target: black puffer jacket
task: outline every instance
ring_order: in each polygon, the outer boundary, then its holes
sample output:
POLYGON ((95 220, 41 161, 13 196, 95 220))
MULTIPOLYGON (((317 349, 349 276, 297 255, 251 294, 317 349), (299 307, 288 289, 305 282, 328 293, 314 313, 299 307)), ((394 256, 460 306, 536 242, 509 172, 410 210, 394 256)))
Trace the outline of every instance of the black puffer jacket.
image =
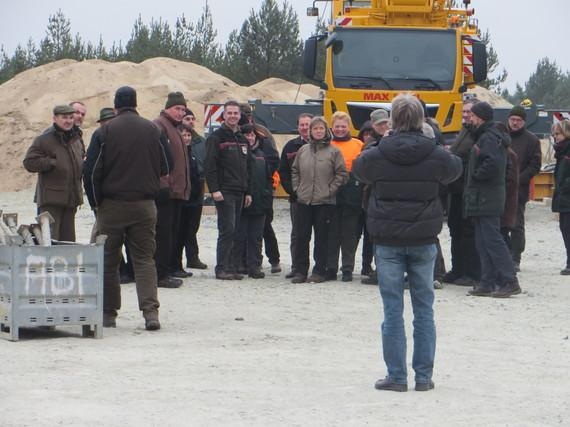
POLYGON ((434 243, 442 227, 443 213, 439 195, 439 184, 447 184, 457 178, 462 170, 461 161, 458 157, 435 145, 434 141, 424 136, 419 132, 400 132, 383 138, 378 147, 372 147, 364 151, 353 163, 353 172, 358 179, 371 186, 367 214, 367 227, 375 243, 388 246, 418 246, 434 243))
POLYGON ((565 139, 555 145, 555 152, 556 164, 554 173, 555 183, 554 192, 552 202, 552 208, 553 212, 570 212, 570 139, 565 139))

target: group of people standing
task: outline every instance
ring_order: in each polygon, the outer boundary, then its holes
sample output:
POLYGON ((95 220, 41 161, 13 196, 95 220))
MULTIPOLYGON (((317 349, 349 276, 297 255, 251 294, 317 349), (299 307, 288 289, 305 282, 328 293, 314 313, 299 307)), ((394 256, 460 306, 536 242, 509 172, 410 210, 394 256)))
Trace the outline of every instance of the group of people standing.
MULTIPOLYGON (((508 297, 522 292, 517 277, 524 245, 524 215, 530 179, 540 171, 541 157, 539 141, 525 129, 525 110, 514 106, 506 125, 494 122, 492 106, 472 99, 464 102, 462 131, 449 148, 441 146, 441 132, 416 96, 401 94, 394 99, 390 110, 374 110, 357 138, 350 136, 351 117, 342 111, 333 114, 330 125, 324 118, 302 113, 298 118, 298 136, 285 144, 280 156, 268 130, 253 121, 251 112, 235 101, 225 102, 222 125, 205 139, 195 131, 195 117, 181 92, 171 92, 160 115, 152 122, 138 115, 136 90, 123 86, 115 92, 114 107, 101 110, 99 126, 85 152, 80 125, 87 110, 81 102, 58 106, 53 109, 53 125, 36 138, 23 160, 26 170, 38 173, 36 200, 40 211, 48 211, 54 218, 53 239, 75 241, 74 215, 82 200, 81 179, 96 217, 96 232, 106 235, 104 275, 104 327, 114 327, 120 306, 120 268, 123 244, 129 251, 141 311, 148 331, 159 329, 157 287, 177 288, 191 273, 183 268, 182 253, 185 248, 187 268, 208 268, 199 258, 197 238, 206 183, 217 210, 218 232, 215 275, 220 280, 241 280, 246 273, 250 278, 261 279, 262 243, 265 237, 272 273, 280 273, 279 254, 271 222, 273 215, 273 192, 279 180, 289 196, 291 221, 291 271, 286 275, 293 283, 335 281, 340 270, 342 281, 352 281, 358 242, 363 235, 362 273, 379 285, 384 307, 383 349, 389 375, 375 384, 378 390, 407 391, 406 351, 402 313, 404 286, 409 286, 414 308, 414 366, 417 390, 426 391, 434 388, 432 377, 435 352, 435 327, 433 319, 434 280, 441 251, 437 237, 442 227, 445 200, 442 189, 449 190, 448 224, 451 236, 452 269, 441 280, 471 286, 470 296, 508 297), (310 275, 310 240, 314 238, 313 265, 310 275)), ((570 245, 570 166, 570 126, 564 120, 553 127, 557 158, 553 210, 560 212, 560 226, 568 252, 570 245)), ((561 273, 570 275, 570 254, 561 273)))

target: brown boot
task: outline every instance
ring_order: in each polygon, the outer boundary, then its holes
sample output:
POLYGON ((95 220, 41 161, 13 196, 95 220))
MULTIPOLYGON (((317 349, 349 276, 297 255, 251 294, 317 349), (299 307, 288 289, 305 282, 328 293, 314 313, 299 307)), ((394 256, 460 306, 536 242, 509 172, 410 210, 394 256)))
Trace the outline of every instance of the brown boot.
POLYGON ((522 292, 517 278, 515 276, 515 279, 511 281, 507 282, 496 291, 492 293, 491 297, 498 298, 507 298, 513 295, 517 295, 522 292))

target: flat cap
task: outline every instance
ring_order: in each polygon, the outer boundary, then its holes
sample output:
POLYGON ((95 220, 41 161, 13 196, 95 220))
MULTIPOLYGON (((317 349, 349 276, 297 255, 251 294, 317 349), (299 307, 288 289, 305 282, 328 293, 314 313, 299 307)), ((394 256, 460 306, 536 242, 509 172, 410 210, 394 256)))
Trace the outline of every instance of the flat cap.
POLYGON ((53 115, 58 115, 71 114, 75 113, 75 109, 72 107, 68 105, 58 105, 53 108, 53 115))

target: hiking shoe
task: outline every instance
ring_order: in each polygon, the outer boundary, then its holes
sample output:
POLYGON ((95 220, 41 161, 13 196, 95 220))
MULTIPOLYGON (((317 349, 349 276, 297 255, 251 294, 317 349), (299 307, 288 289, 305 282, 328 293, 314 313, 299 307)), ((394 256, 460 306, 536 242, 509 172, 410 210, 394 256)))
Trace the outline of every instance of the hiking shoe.
MULTIPOLYGON (((313 273, 308 277, 307 281, 310 283, 322 283, 326 281, 326 278, 317 273, 313 273)), ((336 278, 336 273, 335 276, 336 278)))
POLYGON ((507 298, 511 296, 520 294, 522 291, 518 282, 517 277, 511 281, 506 283, 497 290, 498 291, 493 292, 491 296, 495 298, 507 298))
POLYGON ((216 275, 216 279, 223 280, 234 280, 234 275, 235 274, 224 271, 217 271, 215 277, 216 275))
POLYGON ((383 379, 380 379, 375 382, 375 389, 380 390, 392 391, 399 392, 408 392, 408 387, 406 383, 397 383, 393 382, 391 378, 388 376, 383 379))
POLYGON ((162 279, 158 282, 157 286, 161 288, 179 288, 183 283, 184 282, 180 279, 169 277, 165 277, 167 278, 162 279))
POLYGON ((560 271, 560 275, 570 275, 570 267, 568 267, 564 268, 564 269, 560 271))
POLYGON ((263 278, 265 277, 265 273, 258 269, 253 269, 249 271, 248 275, 250 278, 259 279, 263 278))
MULTIPOLYGON (((244 278, 244 273, 243 275, 241 271, 237 273, 233 273, 233 280, 242 280, 244 278)), ((245 274, 247 274, 247 270, 246 272, 245 274)))
POLYGON ((183 270, 179 270, 171 273, 171 277, 178 278, 187 278, 192 276, 193 275, 191 272, 187 272, 183 270))
POLYGON ((435 386, 434 382, 430 380, 428 383, 417 383, 416 381, 415 390, 418 391, 427 391, 432 390, 436 387, 435 386))
POLYGON ((479 286, 476 287, 472 289, 473 290, 468 291, 468 295, 473 296, 489 297, 493 295, 493 290, 479 286))
POLYGON ((362 284, 371 285, 378 285, 377 275, 370 275, 370 276, 362 278, 361 281, 362 284))
POLYGON ((291 271, 285 275, 286 280, 287 279, 291 279, 295 277, 296 273, 296 272, 292 270, 293 271, 291 271))
POLYGON ((350 282, 353 280, 353 276, 352 272, 348 271, 343 271, 342 274, 341 281, 344 282, 350 282))
POLYGON ((280 263, 275 263, 271 264, 271 273, 275 274, 276 273, 280 273, 282 270, 280 263))
POLYGON ((145 328, 148 332, 149 331, 159 330, 161 327, 160 323, 158 319, 146 319, 145 322, 145 328))
POLYGON ((444 288, 443 282, 442 282, 438 280, 434 280, 433 283, 433 285, 434 289, 438 289, 439 290, 444 288))
POLYGON ((299 273, 296 273, 292 279, 291 282, 294 283, 305 283, 307 280, 307 276, 299 273))
POLYGON ((187 268, 200 269, 207 269, 208 266, 200 260, 198 259, 197 259, 190 262, 188 262, 186 266, 187 268))
POLYGON ((442 278, 442 282, 446 283, 455 284, 455 281, 461 277, 463 277, 460 275, 452 270, 448 272, 444 274, 444 275, 442 278))
POLYGON ((476 280, 468 276, 462 276, 458 278, 452 283, 458 286, 475 287, 477 287, 478 283, 476 280))

